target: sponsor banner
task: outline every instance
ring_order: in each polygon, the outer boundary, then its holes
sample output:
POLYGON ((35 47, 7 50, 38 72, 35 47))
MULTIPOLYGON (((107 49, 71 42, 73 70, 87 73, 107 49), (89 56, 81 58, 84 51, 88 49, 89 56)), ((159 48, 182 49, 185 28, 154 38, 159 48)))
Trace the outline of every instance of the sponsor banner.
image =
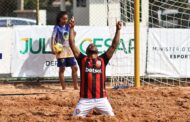
MULTIPOLYGON (((135 64, 134 55, 134 28, 132 27, 127 27, 129 28, 124 28, 121 32, 121 38, 120 43, 116 52, 110 62, 111 66, 111 76, 134 76, 134 62, 135 64)), ((146 59, 146 53, 147 35, 147 28, 141 27, 140 38, 140 71, 140 75, 143 76, 145 75, 146 59)))
POLYGON ((190 33, 189 29, 149 29, 149 36, 148 49, 148 53, 147 72, 149 76, 152 76, 171 77, 176 77, 181 78, 190 77, 190 64, 189 66, 190 58, 190 33))
MULTIPOLYGON (((49 77, 58 76, 57 62, 54 55, 51 54, 50 44, 53 27, 51 26, 31 26, 33 27, 27 26, 22 27, 14 27, 15 36, 14 47, 12 50, 12 60, 11 65, 12 63, 11 71, 14 77, 49 77)), ((122 30, 120 43, 116 52, 107 67, 106 72, 108 76, 115 75, 133 75, 134 69, 134 40, 133 27, 129 27, 122 30)), ((89 43, 94 43, 98 48, 100 55, 104 53, 110 46, 112 42, 112 38, 110 38, 114 36, 114 33, 110 33, 110 27, 88 27, 82 26, 75 29, 77 33, 75 42, 80 51, 85 54, 86 48, 89 43)), ((144 75, 145 69, 146 50, 147 32, 147 28, 142 28, 141 31, 142 35, 141 36, 141 50, 142 55, 141 62, 141 75, 144 75)), ((65 76, 71 76, 71 69, 66 67, 65 76)))
POLYGON ((15 33, 14 47, 12 50, 11 70, 13 78, 14 77, 42 77, 47 76, 51 77, 54 76, 58 76, 57 62, 54 55, 52 55, 50 46, 51 42, 51 35, 53 28, 54 27, 42 26, 38 26, 40 27, 34 26, 27 26, 19 27, 21 26, 17 26, 13 28, 15 33))
MULTIPOLYGON (((109 76, 133 76, 134 74, 134 29, 132 26, 125 28, 124 27, 121 31, 121 36, 119 45, 114 55, 107 66, 106 73, 109 76)), ((107 27, 77 27, 76 30, 77 34, 76 38, 76 42, 82 53, 85 53, 87 47, 89 43, 94 43, 97 47, 99 51, 100 55, 101 54, 108 50, 109 46, 110 47, 115 34, 115 30, 111 28, 107 27)), ((140 71, 142 76, 143 76, 145 72, 146 50, 147 32, 147 28, 141 28, 141 71, 140 71)))
POLYGON ((1 28, 0 31, 0 43, 1 41, 0 48, 0 74, 9 74, 11 72, 10 69, 11 65, 10 67, 11 53, 12 41, 14 38, 14 34, 12 29, 10 28, 1 28))

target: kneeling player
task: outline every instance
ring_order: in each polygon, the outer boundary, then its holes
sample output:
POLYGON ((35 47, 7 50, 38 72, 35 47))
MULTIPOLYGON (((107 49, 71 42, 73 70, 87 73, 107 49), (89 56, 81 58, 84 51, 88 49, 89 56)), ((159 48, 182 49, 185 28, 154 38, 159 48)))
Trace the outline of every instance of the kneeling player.
POLYGON ((81 116, 85 117, 92 109, 96 109, 97 110, 101 113, 105 115, 115 116, 112 110, 112 108, 106 96, 105 82, 106 78, 105 71, 108 63, 117 47, 119 43, 120 37, 120 30, 122 26, 121 22, 117 22, 116 27, 116 33, 111 46, 105 53, 100 56, 98 56, 98 51, 97 47, 93 44, 91 44, 87 47, 86 52, 87 56, 82 54, 79 50, 75 45, 74 40, 75 34, 74 29, 75 23, 74 25, 74 20, 73 18, 70 22, 70 30, 69 43, 75 57, 76 58, 80 68, 80 76, 81 80, 80 91, 80 99, 74 111, 73 116, 81 116))

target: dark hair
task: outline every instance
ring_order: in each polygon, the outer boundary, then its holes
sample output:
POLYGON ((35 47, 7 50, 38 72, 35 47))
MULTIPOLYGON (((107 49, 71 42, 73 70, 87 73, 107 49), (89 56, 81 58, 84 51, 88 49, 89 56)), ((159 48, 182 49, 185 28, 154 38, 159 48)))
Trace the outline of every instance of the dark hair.
POLYGON ((59 25, 61 17, 65 15, 67 15, 69 14, 65 11, 61 11, 57 14, 56 21, 56 25, 59 25))

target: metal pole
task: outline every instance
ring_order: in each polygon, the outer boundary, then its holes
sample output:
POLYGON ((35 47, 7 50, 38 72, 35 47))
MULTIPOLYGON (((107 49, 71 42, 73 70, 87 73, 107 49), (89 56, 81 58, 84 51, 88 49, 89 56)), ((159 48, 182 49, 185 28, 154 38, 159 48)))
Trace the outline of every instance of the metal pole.
POLYGON ((39 0, 36 0, 36 25, 39 25, 39 0))
POLYGON ((135 73, 134 71, 135 77, 135 87, 139 88, 140 86, 140 0, 135 0, 134 7, 134 12, 135 12, 134 14, 135 24, 134 28, 135 32, 135 57, 134 55, 135 59, 135 73))
POLYGON ((61 0, 60 9, 61 11, 65 11, 65 0, 61 0))
POLYGON ((24 9, 24 0, 17 0, 17 9, 21 11, 25 10, 24 9))

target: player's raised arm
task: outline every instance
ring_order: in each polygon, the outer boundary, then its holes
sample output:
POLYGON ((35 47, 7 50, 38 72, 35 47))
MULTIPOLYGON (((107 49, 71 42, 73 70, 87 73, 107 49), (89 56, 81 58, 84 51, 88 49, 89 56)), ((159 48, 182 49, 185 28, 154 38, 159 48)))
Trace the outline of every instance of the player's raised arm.
POLYGON ((115 36, 112 42, 112 44, 109 49, 108 49, 106 53, 108 58, 110 59, 113 55, 118 46, 120 39, 120 31, 122 26, 122 22, 120 21, 119 20, 116 24, 116 31, 115 36))
POLYGON ((75 38, 76 32, 74 31, 75 21, 74 23, 74 19, 73 17, 70 21, 69 26, 70 24, 70 30, 69 39, 69 43, 73 53, 76 58, 78 58, 80 54, 80 50, 76 47, 75 42, 75 38))

